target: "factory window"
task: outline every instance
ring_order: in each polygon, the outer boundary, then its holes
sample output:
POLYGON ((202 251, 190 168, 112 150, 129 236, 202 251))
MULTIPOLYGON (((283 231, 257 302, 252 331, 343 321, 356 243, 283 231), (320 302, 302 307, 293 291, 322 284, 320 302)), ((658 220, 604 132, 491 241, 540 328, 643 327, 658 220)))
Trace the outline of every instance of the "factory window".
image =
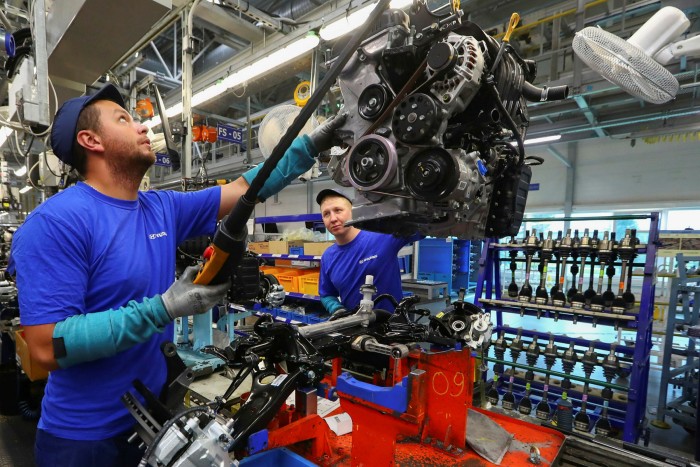
POLYGON ((665 230, 685 230, 687 229, 700 230, 700 210, 693 210, 687 209, 685 210, 669 210, 668 212, 665 230))

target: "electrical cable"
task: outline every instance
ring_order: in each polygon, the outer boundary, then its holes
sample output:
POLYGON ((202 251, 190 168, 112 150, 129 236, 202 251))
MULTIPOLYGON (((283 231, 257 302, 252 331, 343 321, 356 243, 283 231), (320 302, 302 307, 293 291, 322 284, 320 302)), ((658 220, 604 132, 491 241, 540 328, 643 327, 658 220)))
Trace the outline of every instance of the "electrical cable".
POLYGON ((354 54, 369 28, 376 22, 389 5, 390 0, 380 0, 370 14, 366 22, 357 29, 315 91, 280 140, 253 180, 245 193, 239 197, 238 202, 220 224, 211 246, 214 252, 194 281, 199 284, 211 284, 222 283, 228 279, 233 269, 242 258, 238 257, 241 243, 238 239, 248 232, 244 230, 257 201, 259 192, 306 122, 321 104, 326 94, 346 64, 354 54))
POLYGON ((47 152, 45 149, 43 152, 43 156, 45 164, 45 165, 53 176, 61 178, 59 177, 62 175, 54 173, 53 171, 49 163, 48 164, 47 152))

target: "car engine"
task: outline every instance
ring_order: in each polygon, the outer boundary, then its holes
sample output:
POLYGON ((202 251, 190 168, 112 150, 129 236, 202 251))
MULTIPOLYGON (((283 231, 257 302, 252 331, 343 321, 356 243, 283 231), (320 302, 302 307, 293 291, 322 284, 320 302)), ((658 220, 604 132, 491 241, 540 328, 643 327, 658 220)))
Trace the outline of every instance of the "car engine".
POLYGON ((338 80, 348 118, 337 134, 347 148, 343 153, 332 157, 328 167, 332 178, 337 184, 356 189, 351 225, 368 230, 404 235, 416 232, 440 237, 451 236, 467 239, 510 236, 517 233, 521 224, 531 177, 531 166, 543 162, 539 158, 525 157, 523 143, 528 125, 527 100, 542 101, 563 99, 569 94, 566 86, 538 88, 532 84, 536 73, 535 63, 521 58, 507 42, 498 43, 473 23, 461 20, 461 11, 441 18, 428 11, 423 2, 415 2, 409 11, 389 10, 343 69, 338 80))

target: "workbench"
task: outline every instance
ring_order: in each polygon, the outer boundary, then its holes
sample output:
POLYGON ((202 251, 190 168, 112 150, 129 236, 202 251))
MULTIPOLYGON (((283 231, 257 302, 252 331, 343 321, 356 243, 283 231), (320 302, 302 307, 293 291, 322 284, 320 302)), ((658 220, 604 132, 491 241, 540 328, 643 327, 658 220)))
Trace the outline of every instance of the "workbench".
POLYGON ((402 287, 404 291, 412 292, 414 294, 421 297, 429 299, 446 298, 448 295, 448 284, 445 282, 426 280, 404 279, 402 282, 402 287))

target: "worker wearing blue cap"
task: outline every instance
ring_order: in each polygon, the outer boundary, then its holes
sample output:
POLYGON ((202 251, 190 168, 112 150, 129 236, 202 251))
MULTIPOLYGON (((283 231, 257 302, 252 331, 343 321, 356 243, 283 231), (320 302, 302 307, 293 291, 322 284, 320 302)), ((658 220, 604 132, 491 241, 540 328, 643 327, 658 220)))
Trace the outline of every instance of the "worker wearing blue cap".
POLYGON ((319 281, 319 294, 323 305, 331 315, 331 319, 336 319, 354 311, 359 306, 362 295, 360 288, 365 282, 367 274, 373 276, 373 283, 377 290, 375 307, 388 311, 393 312, 396 304, 402 299, 401 275, 397 256, 399 251, 403 246, 421 239, 423 235, 417 234, 406 237, 399 237, 394 235, 361 230, 345 224, 352 220, 352 201, 343 193, 333 189, 323 189, 317 194, 316 201, 320 208, 323 221, 327 231, 335 237, 336 243, 325 250, 322 257, 319 281))
MULTIPOLYGON (((13 238, 9 271, 16 274, 21 322, 32 359, 50 372, 39 422, 35 450, 37 466, 137 466, 143 452, 126 440, 135 421, 119 400, 137 378, 155 394, 160 394, 166 378, 166 363, 159 346, 173 337, 173 319, 205 312, 224 298, 228 285, 205 286, 192 283, 197 270, 189 267, 175 282, 175 248, 187 238, 214 233, 217 220, 230 211, 258 172, 258 166, 229 184, 195 192, 139 191, 140 181, 156 159, 145 126, 132 119, 117 88, 108 84, 93 95, 67 100, 56 113, 51 133, 51 145, 55 155, 82 175, 85 180, 53 196, 32 212, 13 238)), ((260 191, 260 200, 272 196, 314 164, 317 153, 330 148, 333 130, 343 121, 339 117, 319 127, 308 136, 297 137, 260 191)))

